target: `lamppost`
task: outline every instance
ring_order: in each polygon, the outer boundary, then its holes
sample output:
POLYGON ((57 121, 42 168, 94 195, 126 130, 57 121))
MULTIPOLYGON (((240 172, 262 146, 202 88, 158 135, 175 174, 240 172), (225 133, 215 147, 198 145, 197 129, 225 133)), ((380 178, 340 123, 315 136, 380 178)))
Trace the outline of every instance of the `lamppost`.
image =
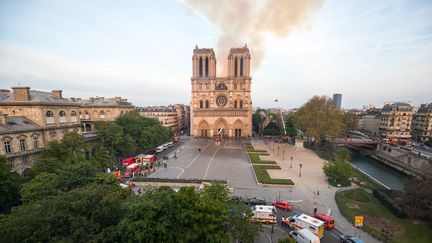
POLYGON ((290 157, 291 161, 290 168, 292 168, 292 164, 293 158, 292 156, 290 157))
POLYGON ((301 177, 301 176, 302 162, 301 164, 300 162, 299 166, 300 170, 299 171, 299 177, 301 177))
POLYGON ((281 160, 284 160, 285 150, 283 150, 283 159, 281 160))
POLYGON ((278 151, 277 155, 279 155, 280 146, 279 148, 278 146, 278 151))

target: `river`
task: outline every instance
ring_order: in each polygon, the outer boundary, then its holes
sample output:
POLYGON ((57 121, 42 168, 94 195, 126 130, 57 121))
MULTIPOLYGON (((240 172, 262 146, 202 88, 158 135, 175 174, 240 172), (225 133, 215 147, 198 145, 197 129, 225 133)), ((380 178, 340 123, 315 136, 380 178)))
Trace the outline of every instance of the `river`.
POLYGON ((360 153, 360 152, 350 149, 349 149, 352 159, 351 163, 355 166, 368 174, 376 180, 388 187, 388 188, 396 190, 403 190, 403 180, 405 177, 405 175, 385 165, 374 159, 360 153))

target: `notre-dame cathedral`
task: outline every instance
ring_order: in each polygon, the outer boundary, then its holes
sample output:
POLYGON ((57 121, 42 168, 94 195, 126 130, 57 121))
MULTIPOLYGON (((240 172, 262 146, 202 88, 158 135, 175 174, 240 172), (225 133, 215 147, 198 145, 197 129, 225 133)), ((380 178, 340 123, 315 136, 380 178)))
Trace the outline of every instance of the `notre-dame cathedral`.
POLYGON ((228 57, 228 72, 226 77, 216 77, 216 58, 213 49, 195 47, 192 59, 193 71, 191 81, 192 86, 191 99, 191 117, 190 132, 193 137, 212 137, 215 135, 221 135, 225 137, 250 137, 252 134, 252 102, 251 97, 250 52, 246 45, 241 48, 231 48, 228 57))

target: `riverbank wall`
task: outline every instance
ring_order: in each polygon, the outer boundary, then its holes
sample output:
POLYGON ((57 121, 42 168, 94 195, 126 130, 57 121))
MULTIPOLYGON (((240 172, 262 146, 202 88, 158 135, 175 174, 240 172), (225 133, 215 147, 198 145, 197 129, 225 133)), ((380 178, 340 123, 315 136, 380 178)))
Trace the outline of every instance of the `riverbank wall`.
POLYGON ((403 149, 399 147, 388 144, 378 144, 376 149, 372 150, 367 150, 356 148, 358 147, 350 146, 349 147, 364 154, 402 173, 411 176, 420 177, 430 177, 431 175, 430 171, 432 170, 432 159, 418 154, 411 151, 407 149, 403 149))

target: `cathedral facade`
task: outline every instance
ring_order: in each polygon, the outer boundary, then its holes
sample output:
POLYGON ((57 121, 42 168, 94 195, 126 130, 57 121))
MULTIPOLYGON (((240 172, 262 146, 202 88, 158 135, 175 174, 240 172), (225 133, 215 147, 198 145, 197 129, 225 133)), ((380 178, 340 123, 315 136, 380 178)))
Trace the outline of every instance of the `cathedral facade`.
POLYGON ((231 48, 228 57, 228 68, 226 77, 216 77, 216 58, 213 49, 195 47, 192 58, 191 98, 190 113, 190 132, 193 137, 212 137, 216 135, 221 135, 225 137, 248 137, 252 136, 252 102, 251 97, 250 52, 246 45, 241 48, 231 48))

